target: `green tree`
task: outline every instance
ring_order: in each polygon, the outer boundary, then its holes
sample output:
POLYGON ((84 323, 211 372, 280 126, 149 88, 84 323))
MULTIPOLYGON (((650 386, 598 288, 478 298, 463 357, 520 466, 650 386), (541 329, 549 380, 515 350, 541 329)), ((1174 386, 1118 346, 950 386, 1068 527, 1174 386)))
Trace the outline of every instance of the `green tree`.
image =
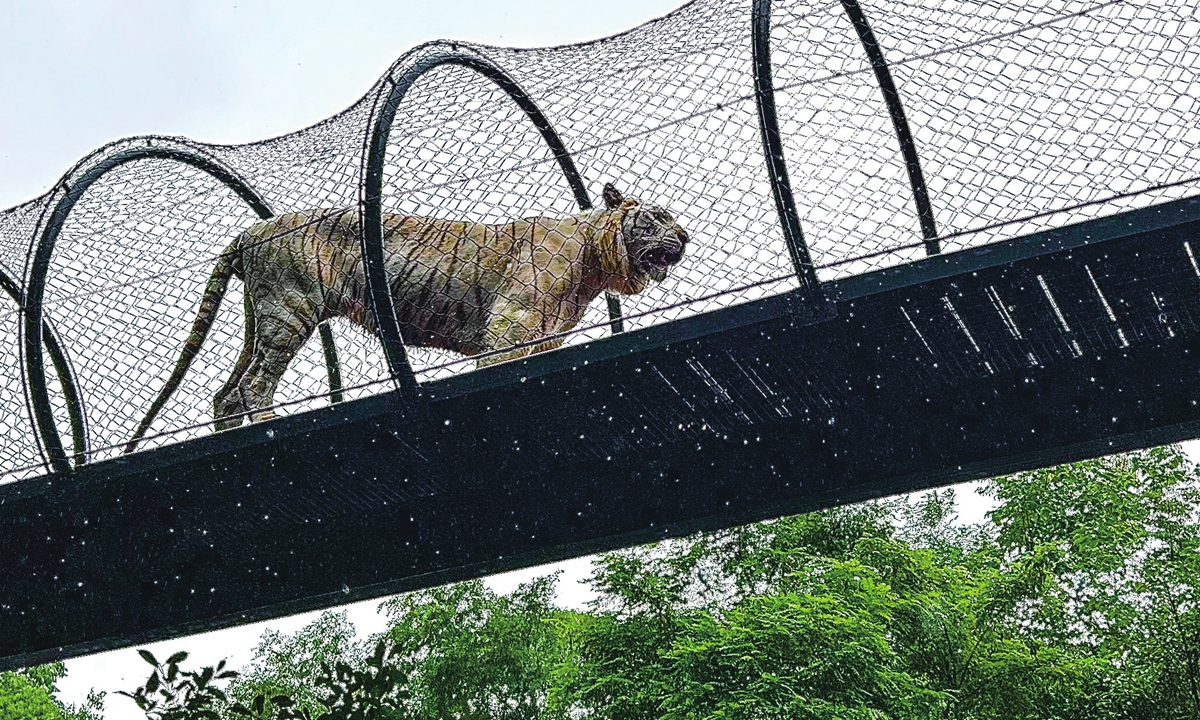
POLYGON ((990 487, 1000 505, 991 515, 999 530, 998 541, 1008 571, 1022 574, 1030 580, 1007 597, 1003 610, 1031 641, 1092 664, 1097 711, 1113 717, 1200 718, 1200 615, 1197 606, 1200 571, 1200 491, 1196 469, 1177 447, 1172 446, 999 478, 990 487))
POLYGON ((890 717, 927 717, 945 701, 906 672, 887 632, 899 600, 872 569, 856 561, 830 560, 785 577, 787 587, 742 599, 731 610, 704 612, 689 623, 685 633, 664 656, 673 663, 671 690, 662 703, 665 718, 724 717, 732 718, 871 719, 890 717))
POLYGON ((578 618, 567 635, 572 652, 560 675, 560 685, 554 692, 557 707, 585 709, 591 717, 636 719, 661 717, 662 702, 669 692, 668 673, 673 663, 664 655, 683 634, 688 617, 695 613, 686 604, 694 562, 701 557, 679 542, 658 546, 679 551, 656 553, 654 547, 607 554, 595 561, 595 572, 590 582, 598 595, 594 611, 578 618))
POLYGON ((405 704, 410 698, 407 679, 396 663, 396 646, 385 639, 380 639, 375 645, 375 651, 357 668, 346 662, 338 662, 332 665, 323 664, 313 681, 317 693, 316 710, 298 706, 288 695, 257 694, 248 706, 240 703, 231 704, 227 710, 233 716, 249 720, 269 719, 274 720, 398 720, 409 717, 405 704))
POLYGON ((349 667, 360 667, 365 660, 362 643, 355 642, 355 628, 348 620, 346 612, 327 612, 291 636, 270 630, 264 632, 256 649, 254 659, 230 684, 229 694, 232 699, 250 707, 258 694, 267 697, 288 696, 298 709, 318 714, 326 709, 322 702, 323 696, 313 681, 322 671, 343 664, 349 667))
POLYGON ((611 554, 599 559, 592 583, 599 595, 595 610, 578 632, 578 659, 568 688, 579 708, 598 717, 877 718, 908 712, 925 717, 945 701, 904 670, 888 635, 899 600, 874 570, 852 557, 863 538, 890 538, 896 530, 886 521, 891 509, 878 503, 788 519, 611 554))
POLYGON ((68 705, 57 698, 59 680, 66 676, 66 670, 61 661, 17 671, 0 673, 0 720, 100 720, 103 713, 104 693, 90 692, 86 702, 81 706, 68 705))
POLYGON ((0 720, 64 720, 65 715, 60 705, 55 702, 49 691, 35 680, 22 673, 5 672, 0 675, 0 720))
POLYGON ((224 659, 215 667, 205 667, 198 671, 189 671, 182 668, 181 663, 187 659, 188 653, 180 651, 170 656, 166 661, 161 663, 147 650, 142 649, 137 652, 153 668, 145 684, 130 692, 118 692, 131 698, 150 720, 219 720, 219 710, 228 704, 227 695, 215 682, 235 678, 237 672, 224 669, 224 659))
POLYGON ((499 596, 477 581, 420 591, 383 604, 393 625, 365 658, 343 616, 328 614, 295 636, 265 635, 255 665, 236 685, 245 704, 232 715, 273 720, 526 719, 541 718, 901 720, 1181 720, 1200 716, 1200 474, 1176 448, 1163 448, 994 479, 984 488, 998 503, 986 522, 968 527, 956 522, 953 490, 834 509, 611 553, 596 559, 591 583, 597 597, 586 613, 554 607, 554 575, 499 596))
POLYGON ((569 717, 552 696, 559 668, 567 659, 562 627, 571 623, 571 615, 553 607, 556 574, 521 585, 509 595, 496 595, 478 580, 401 596, 381 605, 393 624, 386 637, 396 645, 397 664, 409 679, 407 711, 412 718, 491 718, 509 720, 569 717))

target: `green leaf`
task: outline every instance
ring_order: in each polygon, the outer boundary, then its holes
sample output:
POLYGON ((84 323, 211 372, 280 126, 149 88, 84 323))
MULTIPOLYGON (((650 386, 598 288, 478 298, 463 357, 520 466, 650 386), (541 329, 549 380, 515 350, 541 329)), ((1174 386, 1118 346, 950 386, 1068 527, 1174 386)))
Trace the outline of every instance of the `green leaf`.
POLYGON ((188 653, 184 651, 180 651, 173 654, 167 659, 166 664, 171 665, 176 665, 187 659, 188 653))

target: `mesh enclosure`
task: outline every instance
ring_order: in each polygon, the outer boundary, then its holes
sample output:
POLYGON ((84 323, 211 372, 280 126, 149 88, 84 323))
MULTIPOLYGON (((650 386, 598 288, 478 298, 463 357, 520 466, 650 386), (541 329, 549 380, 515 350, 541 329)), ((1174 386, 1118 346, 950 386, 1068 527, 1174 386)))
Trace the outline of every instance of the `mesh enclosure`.
POLYGON ((138 137, 113 143, 82 159, 50 194, 0 215, 0 267, 11 286, 0 305, 0 477, 9 480, 45 472, 54 448, 39 452, 39 438, 54 432, 74 463, 116 457, 136 435, 145 449, 243 422, 392 390, 398 381, 388 322, 399 328, 416 381, 427 382, 564 344, 575 344, 793 290, 805 283, 792 262, 763 148, 762 92, 773 91, 782 152, 816 280, 832 280, 923 258, 933 240, 947 252, 1195 194, 1200 23, 1190 2, 886 2, 696 1, 661 19, 612 38, 579 45, 527 50, 438 42, 409 50, 356 104, 336 117, 284 137, 241 146, 209 146, 182 138, 138 137), (770 84, 754 70, 754 8, 769 8, 770 84), (379 247, 386 288, 372 278, 370 247, 379 247), (877 44, 875 56, 854 11, 863 13, 877 44), (909 132, 920 174, 900 150, 909 132), (886 74, 905 117, 887 103, 886 74), (923 192, 931 209, 923 225, 916 197, 923 192), (379 291, 391 299, 387 313, 377 321, 379 291), (38 322, 43 326, 41 345, 25 339, 38 322))

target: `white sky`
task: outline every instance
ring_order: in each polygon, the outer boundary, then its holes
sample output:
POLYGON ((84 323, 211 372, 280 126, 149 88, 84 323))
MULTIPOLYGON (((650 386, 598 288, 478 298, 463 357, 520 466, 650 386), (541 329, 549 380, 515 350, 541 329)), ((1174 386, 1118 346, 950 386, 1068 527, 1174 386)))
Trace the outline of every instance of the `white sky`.
MULTIPOLYGON (((0 0, 0 209, 44 193, 70 165, 93 148, 120 137, 146 133, 182 135, 209 142, 246 142, 286 133, 329 116, 352 104, 404 50, 428 39, 447 38, 517 46, 557 44, 596 38, 623 30, 674 9, 680 0, 647 0, 475 2, 468 0, 364 2, 296 0, 229 1, 98 0, 63 2, 0 0)), ((197 663, 211 664, 225 657, 235 666, 249 661, 256 641, 267 626, 289 633, 312 621, 312 613, 149 646, 161 656, 178 649, 188 650, 197 663)), ((69 675, 62 684, 64 700, 80 702, 90 687, 103 690, 131 689, 144 679, 145 665, 131 648, 68 661, 69 675)), ((493 577, 488 584, 503 593, 524 579, 562 568, 560 603, 581 607, 589 592, 577 582, 589 572, 589 560, 581 560, 493 577)), ((372 600, 348 607, 361 636, 384 629, 372 600)), ((990 506, 967 487, 959 488, 962 520, 976 522, 990 506)), ((143 719, 129 699, 109 695, 106 715, 110 720, 143 719)))
POLYGON ((110 140, 145 133, 185 135, 202 141, 230 143, 257 140, 300 129, 350 106, 407 49, 426 40, 446 38, 516 46, 551 45, 593 39, 621 31, 673 10, 681 0, 649 0, 474 2, 470 0, 321 2, 310 0, 205 1, 120 0, 38 1, 0 0, 0 208, 6 208, 45 192, 81 155, 110 140))

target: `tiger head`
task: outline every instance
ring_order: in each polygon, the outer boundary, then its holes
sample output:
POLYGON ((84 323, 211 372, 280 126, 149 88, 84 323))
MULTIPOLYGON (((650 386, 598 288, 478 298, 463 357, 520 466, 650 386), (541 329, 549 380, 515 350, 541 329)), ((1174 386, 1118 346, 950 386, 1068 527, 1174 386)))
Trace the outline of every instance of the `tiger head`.
POLYGON ((689 235, 666 209, 658 205, 625 197, 609 182, 603 188, 603 199, 608 210, 624 210, 624 215, 621 224, 621 236, 633 270, 637 275, 659 282, 665 279, 669 269, 682 259, 689 235))

